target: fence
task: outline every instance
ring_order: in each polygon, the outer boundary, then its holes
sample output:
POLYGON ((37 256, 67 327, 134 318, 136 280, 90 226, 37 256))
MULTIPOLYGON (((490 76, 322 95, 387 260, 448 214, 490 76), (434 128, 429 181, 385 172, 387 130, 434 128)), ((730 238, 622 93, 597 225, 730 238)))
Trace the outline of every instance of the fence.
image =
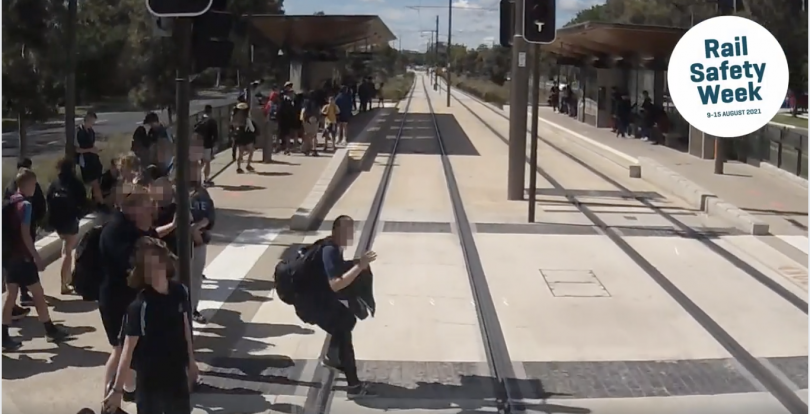
POLYGON ((738 160, 756 165, 761 162, 766 162, 790 173, 808 179, 808 129, 783 127, 771 124, 765 127, 746 136, 733 140, 733 154, 738 160))

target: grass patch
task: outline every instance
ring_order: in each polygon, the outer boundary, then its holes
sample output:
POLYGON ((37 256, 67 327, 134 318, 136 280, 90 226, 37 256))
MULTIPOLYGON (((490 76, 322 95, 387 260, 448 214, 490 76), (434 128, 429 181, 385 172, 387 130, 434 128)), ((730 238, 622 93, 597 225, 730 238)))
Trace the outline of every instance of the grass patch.
POLYGON ((805 118, 795 117, 789 114, 777 114, 772 120, 772 122, 793 126, 805 129, 808 129, 808 119, 805 118))
MULTIPOLYGON (((452 87, 456 88, 475 96, 485 101, 501 107, 509 103, 509 84, 508 82, 503 85, 499 85, 488 80, 472 78, 461 76, 452 76, 451 81, 452 87)), ((445 78, 444 73, 441 76, 445 78)))
MULTIPOLYGON (((115 134, 97 143, 102 164, 105 170, 112 160, 120 155, 129 151, 131 147, 131 134, 115 134)), ((33 169, 37 176, 37 180, 44 191, 57 176, 56 163, 64 155, 61 153, 49 153, 47 154, 36 155, 32 157, 33 169)), ((2 180, 4 186, 16 177, 16 162, 14 158, 9 157, 4 159, 2 166, 2 180)))
POLYGON ((12 132, 16 132, 18 129, 18 124, 17 119, 9 118, 3 118, 2 121, 2 133, 12 132))
POLYGON ((415 75, 412 71, 407 73, 390 78, 385 81, 385 84, 382 89, 382 95, 384 100, 397 102, 407 97, 408 93, 413 85, 415 75))

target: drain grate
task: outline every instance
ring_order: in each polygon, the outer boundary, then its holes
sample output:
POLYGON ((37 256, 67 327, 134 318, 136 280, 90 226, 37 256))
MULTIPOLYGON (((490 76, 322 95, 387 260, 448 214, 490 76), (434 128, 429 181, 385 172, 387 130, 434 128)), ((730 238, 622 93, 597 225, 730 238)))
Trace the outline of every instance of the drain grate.
POLYGON ((567 298, 588 298, 611 297, 610 293, 597 277, 594 272, 590 270, 568 269, 541 269, 539 270, 554 297, 567 298))

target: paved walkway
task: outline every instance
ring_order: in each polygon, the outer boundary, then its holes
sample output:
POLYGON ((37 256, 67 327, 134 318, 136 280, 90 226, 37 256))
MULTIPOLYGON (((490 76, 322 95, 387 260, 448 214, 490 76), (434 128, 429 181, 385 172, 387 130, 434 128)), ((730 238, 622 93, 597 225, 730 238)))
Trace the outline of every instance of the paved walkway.
POLYGON ((608 129, 598 129, 557 113, 546 107, 541 107, 540 112, 541 119, 586 136, 598 142, 616 149, 633 157, 646 157, 651 158, 728 201, 749 212, 770 225, 772 233, 780 235, 807 235, 808 216, 808 190, 788 180, 765 169, 737 162, 728 162, 725 167, 725 175, 713 175, 713 160, 704 160, 664 146, 654 146, 636 139, 625 139, 617 138, 608 129))
MULTIPOLYGON (((314 333, 289 313, 290 307, 272 299, 272 270, 280 257, 292 246, 305 240, 303 235, 287 231, 288 220, 308 194, 331 158, 329 152, 317 157, 275 155, 272 164, 255 163, 256 173, 236 174, 229 150, 218 154, 213 162, 212 171, 224 170, 214 178, 216 185, 209 189, 217 207, 217 220, 211 243, 208 247, 206 273, 199 309, 211 322, 205 326, 196 326, 196 351, 202 369, 207 370, 203 381, 207 384, 194 401, 206 407, 218 407, 222 398, 244 387, 244 382, 257 381, 269 387, 266 370, 281 362, 268 355, 279 353, 284 346, 299 347, 300 340, 314 333), (268 318, 285 314, 285 320, 268 323, 268 318), (245 378, 234 380, 234 370, 246 374, 245 378)), ((25 340, 20 352, 3 354, 3 409, 13 413, 74 413, 84 406, 97 410, 101 399, 103 369, 109 350, 95 303, 81 301, 78 297, 59 294, 59 267, 62 261, 58 260, 41 272, 41 279, 50 302, 52 319, 57 323, 65 325, 76 339, 57 345, 45 342, 41 326, 32 315, 14 324, 10 333, 25 340), (42 390, 34 398, 30 390, 42 390)), ((239 414, 278 411, 256 390, 252 396, 242 394, 228 403, 239 414)), ((350 129, 353 137, 362 130, 373 114, 356 117, 350 129)), ((135 413, 135 406, 124 407, 127 412, 135 413)), ((262 159, 259 151, 255 159, 262 159)))

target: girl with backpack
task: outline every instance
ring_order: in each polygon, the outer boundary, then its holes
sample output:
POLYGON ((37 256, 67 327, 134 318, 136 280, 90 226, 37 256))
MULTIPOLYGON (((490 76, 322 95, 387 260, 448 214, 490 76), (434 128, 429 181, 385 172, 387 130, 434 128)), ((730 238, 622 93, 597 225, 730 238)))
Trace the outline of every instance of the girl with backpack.
POLYGON ((47 191, 46 199, 49 213, 48 218, 48 225, 55 230, 62 242, 62 253, 63 259, 60 271, 61 277, 61 294, 65 295, 71 293, 73 258, 73 253, 78 240, 79 222, 83 214, 87 196, 84 185, 75 174, 75 165, 69 158, 63 158, 57 164, 58 176, 50 185, 47 191))

